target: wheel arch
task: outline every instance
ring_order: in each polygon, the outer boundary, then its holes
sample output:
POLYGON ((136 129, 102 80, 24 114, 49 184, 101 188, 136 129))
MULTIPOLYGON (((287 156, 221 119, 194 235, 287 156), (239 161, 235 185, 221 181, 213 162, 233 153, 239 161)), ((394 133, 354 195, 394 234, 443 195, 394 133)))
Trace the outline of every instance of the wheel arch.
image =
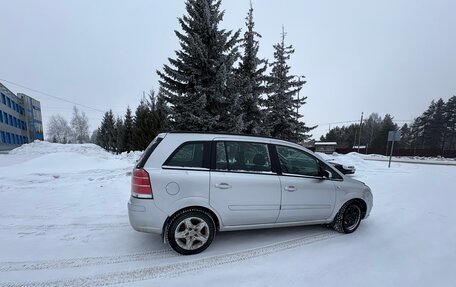
POLYGON ((201 211, 209 215, 214 222, 215 227, 216 231, 220 231, 220 221, 218 216, 215 211, 205 206, 199 205, 191 205, 193 206, 189 206, 183 207, 177 210, 166 218, 162 228, 162 238, 165 244, 166 242, 166 236, 167 232, 172 220, 173 219, 180 214, 181 214, 187 211, 201 211))
POLYGON ((363 220, 366 216, 367 212, 367 204, 365 200, 359 197, 353 197, 345 199, 335 208, 331 217, 331 221, 334 220, 335 217, 342 207, 347 203, 351 202, 355 202, 360 206, 362 214, 362 218, 363 220))
POLYGON ((366 215, 367 211, 367 204, 363 199, 359 198, 353 198, 343 203, 342 206, 347 203, 350 202, 354 202, 358 204, 360 206, 362 214, 360 215, 362 215, 361 219, 364 219, 366 215))

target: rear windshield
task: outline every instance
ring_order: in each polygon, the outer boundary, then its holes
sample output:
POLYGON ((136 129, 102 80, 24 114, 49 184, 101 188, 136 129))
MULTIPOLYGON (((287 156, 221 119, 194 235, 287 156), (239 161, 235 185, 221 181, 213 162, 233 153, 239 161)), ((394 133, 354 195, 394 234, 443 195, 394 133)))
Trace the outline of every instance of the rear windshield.
POLYGON ((137 165, 136 164, 136 168, 143 168, 148 159, 152 153, 163 139, 164 138, 160 137, 157 136, 149 145, 144 152, 140 158, 137 165))

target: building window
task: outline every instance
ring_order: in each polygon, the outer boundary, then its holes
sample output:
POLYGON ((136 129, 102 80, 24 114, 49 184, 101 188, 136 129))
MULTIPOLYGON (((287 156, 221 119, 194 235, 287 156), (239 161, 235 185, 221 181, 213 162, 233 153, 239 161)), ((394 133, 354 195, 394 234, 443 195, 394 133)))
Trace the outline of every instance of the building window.
POLYGON ((7 105, 10 109, 11 107, 11 101, 9 97, 7 97, 7 105))
POLYGON ((5 123, 8 124, 9 124, 8 117, 7 113, 5 112, 3 112, 4 118, 5 123))
POLYGON ((3 94, 1 94, 2 98, 2 101, 5 106, 6 104, 6 96, 3 94))
POLYGON ((5 132, 1 131, 0 134, 2 143, 6 143, 6 137, 5 132))
POLYGON ((13 119, 12 115, 8 115, 9 117, 9 123, 12 127, 13 125, 13 119))
POLYGON ((0 110, 0 123, 3 123, 3 114, 0 110))

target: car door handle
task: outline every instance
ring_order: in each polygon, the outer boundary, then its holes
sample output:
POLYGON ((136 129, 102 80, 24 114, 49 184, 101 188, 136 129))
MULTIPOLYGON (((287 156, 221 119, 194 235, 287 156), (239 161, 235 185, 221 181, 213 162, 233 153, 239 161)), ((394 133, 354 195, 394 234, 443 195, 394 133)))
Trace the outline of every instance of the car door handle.
POLYGON ((297 190, 298 189, 294 186, 289 186, 285 187, 285 189, 286 191, 293 192, 297 190))
POLYGON ((231 185, 227 183, 219 183, 214 185, 216 186, 214 187, 222 189, 227 189, 231 188, 231 185))

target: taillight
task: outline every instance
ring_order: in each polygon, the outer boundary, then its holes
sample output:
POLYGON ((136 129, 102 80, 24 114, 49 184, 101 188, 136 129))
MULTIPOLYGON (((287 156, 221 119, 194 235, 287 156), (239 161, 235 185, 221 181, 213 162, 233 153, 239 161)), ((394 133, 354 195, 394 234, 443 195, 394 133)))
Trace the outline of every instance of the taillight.
POLYGON ((152 189, 150 181, 149 174, 143 169, 139 169, 135 168, 133 171, 131 186, 131 194, 133 197, 142 198, 152 199, 153 197, 152 189))

